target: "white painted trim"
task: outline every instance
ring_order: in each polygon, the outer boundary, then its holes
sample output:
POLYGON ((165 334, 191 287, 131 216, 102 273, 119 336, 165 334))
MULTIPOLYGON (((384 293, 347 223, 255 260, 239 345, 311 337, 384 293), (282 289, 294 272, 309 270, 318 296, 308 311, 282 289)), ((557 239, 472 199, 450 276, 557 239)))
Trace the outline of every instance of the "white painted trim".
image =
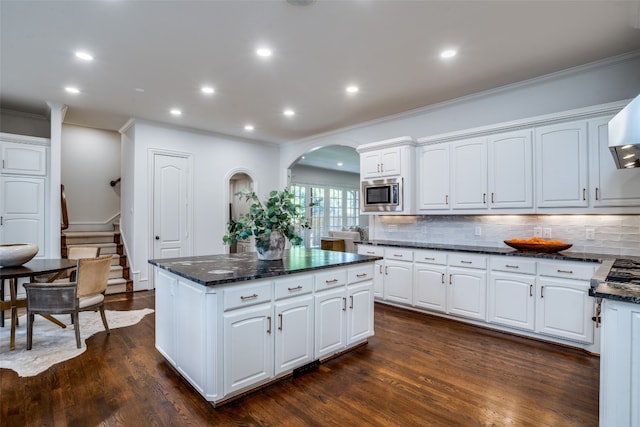
POLYGON ((37 137, 0 132, 0 139, 4 142, 12 142, 19 143, 36 145, 51 146, 51 142, 50 138, 37 137))
POLYGON ((529 128, 541 125, 546 125, 575 120, 587 119, 619 112, 631 100, 625 100, 593 106, 537 116, 513 121, 495 124, 436 135, 420 138, 417 140, 419 145, 425 145, 446 142, 464 138, 484 136, 488 135, 492 133, 511 131, 529 128))
POLYGON ((121 134, 125 134, 135 123, 135 119, 131 118, 117 131, 121 134))
POLYGON ((416 145, 416 141, 413 137, 407 136, 402 137, 394 138, 376 142, 361 145, 357 147, 356 151, 359 153, 371 151, 376 150, 383 148, 387 148, 405 146, 409 145, 414 146, 416 145))

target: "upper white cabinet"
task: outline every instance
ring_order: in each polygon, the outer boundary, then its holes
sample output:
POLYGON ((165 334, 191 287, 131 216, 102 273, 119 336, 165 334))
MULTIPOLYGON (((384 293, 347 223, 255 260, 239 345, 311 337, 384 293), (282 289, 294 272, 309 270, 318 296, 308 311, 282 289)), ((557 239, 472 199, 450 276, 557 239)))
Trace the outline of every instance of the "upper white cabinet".
POLYGON ((46 175, 47 171, 47 148, 46 146, 23 143, 4 142, 0 142, 2 165, 1 173, 6 174, 33 175, 46 175))
POLYGON ((401 175, 401 169, 402 165, 401 156, 401 150, 398 146, 393 148, 383 149, 369 152, 361 154, 361 177, 366 179, 401 175))
POLYGON ((437 144, 424 146, 419 149, 418 158, 418 190, 419 196, 418 205, 418 209, 423 210, 445 210, 450 209, 450 147, 448 143, 437 144))
POLYGON ((488 182, 489 190, 488 201, 490 209, 533 208, 533 169, 531 130, 527 129, 488 136, 488 182))
POLYGON ((589 120, 590 193, 589 197, 594 208, 605 207, 617 207, 640 206, 640 168, 617 169, 608 147, 608 122, 612 116, 589 120))
POLYGON ((452 205, 453 209, 483 209, 487 207, 487 153, 486 138, 483 137, 453 142, 451 145, 451 173, 452 205))
POLYGON ((587 173, 588 169, 587 156, 587 124, 585 120, 539 127, 535 129, 537 200, 537 206, 543 208, 586 207, 588 206, 587 191, 588 182, 587 173))

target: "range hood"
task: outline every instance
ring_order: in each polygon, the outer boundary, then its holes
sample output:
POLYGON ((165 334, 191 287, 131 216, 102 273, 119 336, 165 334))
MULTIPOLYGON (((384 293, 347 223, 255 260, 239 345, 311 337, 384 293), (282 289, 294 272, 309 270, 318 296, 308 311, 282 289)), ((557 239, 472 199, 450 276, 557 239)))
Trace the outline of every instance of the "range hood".
POLYGON ((609 148, 612 154, 617 167, 619 169, 640 167, 640 95, 635 98, 608 122, 608 134, 609 148))

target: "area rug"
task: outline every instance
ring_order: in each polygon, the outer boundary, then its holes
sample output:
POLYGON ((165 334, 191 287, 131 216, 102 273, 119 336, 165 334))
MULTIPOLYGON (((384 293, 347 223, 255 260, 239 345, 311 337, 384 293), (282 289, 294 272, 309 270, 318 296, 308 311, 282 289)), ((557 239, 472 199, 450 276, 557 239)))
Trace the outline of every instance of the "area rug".
MULTIPOLYGON (((62 328, 43 318, 36 315, 33 330, 32 350, 26 350, 26 315, 20 316, 19 325, 16 329, 16 341, 15 350, 9 351, 10 333, 10 326, 5 322, 5 327, 0 329, 0 368, 12 369, 20 376, 24 377, 37 375, 55 364, 78 356, 86 350, 86 339, 98 332, 103 332, 104 328, 99 312, 88 311, 79 313, 81 342, 82 346, 79 350, 76 345, 74 328, 70 321, 70 315, 59 315, 54 316, 67 325, 67 328, 62 328)), ((155 311, 149 308, 140 310, 124 311, 105 311, 110 330, 135 325, 146 315, 155 311)))

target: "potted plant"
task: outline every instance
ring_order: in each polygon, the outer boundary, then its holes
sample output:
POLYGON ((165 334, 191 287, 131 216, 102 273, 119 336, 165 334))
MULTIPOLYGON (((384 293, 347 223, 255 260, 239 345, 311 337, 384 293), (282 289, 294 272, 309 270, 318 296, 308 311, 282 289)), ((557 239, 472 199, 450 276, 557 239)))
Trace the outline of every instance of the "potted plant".
POLYGON ((285 238, 289 240, 292 245, 298 245, 302 243, 302 238, 299 233, 303 228, 310 228, 310 222, 305 218, 302 206, 294 202, 294 194, 285 189, 281 191, 271 191, 265 200, 261 201, 254 191, 245 189, 235 194, 248 201, 252 201, 249 211, 236 220, 230 219, 227 225, 227 232, 223 237, 223 243, 230 244, 255 236, 258 259, 269 260, 281 259, 285 244, 285 238))

